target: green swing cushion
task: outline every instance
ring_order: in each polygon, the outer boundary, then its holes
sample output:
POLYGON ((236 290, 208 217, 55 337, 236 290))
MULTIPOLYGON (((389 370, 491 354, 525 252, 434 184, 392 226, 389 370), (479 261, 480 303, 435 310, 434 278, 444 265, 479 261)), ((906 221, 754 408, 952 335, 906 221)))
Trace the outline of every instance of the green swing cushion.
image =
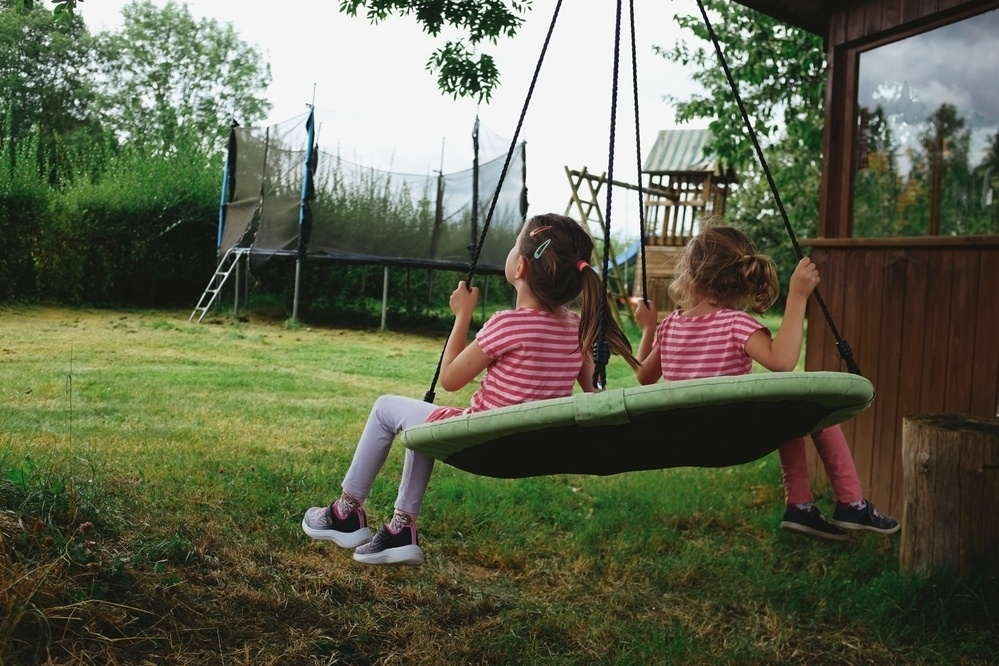
POLYGON ((406 447, 471 473, 502 478, 513 478, 565 473, 608 475, 622 472, 685 466, 718 467, 740 464, 758 459, 793 439, 849 419, 869 407, 876 395, 870 381, 855 374, 833 372, 754 373, 756 374, 659 383, 654 385, 611 389, 598 393, 579 393, 563 398, 531 402, 414 426, 400 433, 406 447))

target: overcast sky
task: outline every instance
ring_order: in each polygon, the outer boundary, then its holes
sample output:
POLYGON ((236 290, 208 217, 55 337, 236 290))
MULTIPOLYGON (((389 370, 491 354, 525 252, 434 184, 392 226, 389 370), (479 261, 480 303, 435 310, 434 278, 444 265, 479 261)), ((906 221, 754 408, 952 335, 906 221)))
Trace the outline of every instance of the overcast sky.
MULTIPOLYGON (((516 38, 481 48, 495 56, 503 79, 491 102, 477 109, 474 102, 454 99, 437 91, 436 79, 424 67, 431 54, 444 39, 427 36, 412 17, 393 17, 374 27, 362 16, 354 18, 338 13, 339 0, 187 0, 187 5, 194 18, 207 17, 232 24, 245 42, 258 46, 271 64, 273 81, 266 94, 274 107, 266 125, 302 114, 314 100, 317 112, 320 148, 364 165, 388 171, 422 174, 442 168, 447 173, 470 168, 472 159, 471 133, 477 112, 484 126, 508 139, 513 136, 556 4, 555 0, 534 0, 532 13, 516 38)), ((608 165, 615 2, 564 1, 519 138, 526 140, 530 213, 565 212, 571 192, 564 167, 603 173, 608 165)), ((670 47, 682 36, 672 16, 697 13, 695 0, 635 0, 642 157, 647 154, 659 130, 676 128, 673 106, 662 98, 669 93, 685 100, 696 88, 685 69, 651 53, 653 44, 670 47)), ((631 70, 627 8, 624 2, 614 174, 616 181, 637 182, 631 70)), ((77 6, 92 31, 118 28, 124 0, 89 0, 77 6)), ((637 237, 637 195, 622 190, 614 192, 614 236, 637 237)), ((707 127, 707 121, 683 127, 707 127)))

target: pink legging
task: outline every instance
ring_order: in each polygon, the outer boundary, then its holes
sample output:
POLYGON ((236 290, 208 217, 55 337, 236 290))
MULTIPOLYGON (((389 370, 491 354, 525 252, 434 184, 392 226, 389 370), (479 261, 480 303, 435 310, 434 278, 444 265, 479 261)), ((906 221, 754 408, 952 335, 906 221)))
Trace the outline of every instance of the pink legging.
MULTIPOLYGON (((436 406, 425 401, 399 396, 388 395, 378 398, 372 408, 357 445, 353 459, 342 483, 343 491, 362 501, 368 497, 375 479, 385 462, 397 433, 408 427, 423 423, 436 406)), ((435 460, 407 448, 405 455, 402 476, 395 505, 396 509, 415 516, 419 513, 435 460)))
MULTIPOLYGON (((843 432, 839 425, 835 425, 810 435, 822 462, 837 501, 841 503, 853 503, 863 500, 863 494, 853 459, 843 432)), ((782 471, 787 506, 809 503, 814 499, 810 488, 804 437, 792 440, 778 450, 782 471)))

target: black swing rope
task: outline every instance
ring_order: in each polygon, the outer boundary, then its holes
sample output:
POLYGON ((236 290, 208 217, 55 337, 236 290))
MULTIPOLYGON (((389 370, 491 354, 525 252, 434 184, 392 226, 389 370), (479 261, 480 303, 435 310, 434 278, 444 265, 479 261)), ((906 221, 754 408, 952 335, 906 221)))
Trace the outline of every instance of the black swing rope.
MULTIPOLYGON (((608 186, 606 195, 602 271, 602 289, 601 310, 597 338, 593 347, 594 373, 593 386, 599 391, 606 386, 606 366, 610 358, 609 346, 606 341, 607 294, 609 290, 609 273, 611 240, 610 235, 612 216, 613 186, 608 186)), ((643 246, 646 236, 642 181, 641 176, 641 152, 636 40, 634 0, 629 0, 629 22, 631 42, 632 73, 638 186, 640 236, 643 246)), ((616 11, 608 158, 607 183, 614 183, 614 157, 616 137, 616 123, 619 73, 622 2, 617 0, 616 11)), ((645 267, 645 253, 641 252, 643 288, 643 298, 647 302, 646 272, 645 267)))
MULTIPOLYGON (((597 337, 594 343, 592 352, 594 365, 593 386, 598 391, 602 391, 606 385, 606 367, 610 358, 610 352, 605 333, 607 310, 607 301, 609 270, 610 233, 612 214, 613 186, 607 186, 606 197, 602 263, 600 311, 597 337)), ((619 70, 619 51, 621 31, 621 1, 617 0, 616 7, 610 118, 607 179, 609 184, 614 182, 614 161, 619 70)))
POLYGON ((646 224, 644 194, 642 183, 642 174, 639 103, 637 61, 634 0, 629 0, 633 91, 635 126, 636 156, 637 192, 638 201, 640 242, 643 249, 640 253, 643 301, 648 305, 648 296, 646 254, 644 250, 646 239, 646 224))
MULTIPOLYGON (((776 185, 737 87, 705 9, 702 0, 696 0, 703 20, 738 106, 773 195, 784 224, 799 261, 803 255, 777 189, 776 185)), ((850 372, 857 375, 862 374, 854 359, 849 343, 842 338, 817 288, 814 289, 813 294, 836 340, 836 347, 850 372)))

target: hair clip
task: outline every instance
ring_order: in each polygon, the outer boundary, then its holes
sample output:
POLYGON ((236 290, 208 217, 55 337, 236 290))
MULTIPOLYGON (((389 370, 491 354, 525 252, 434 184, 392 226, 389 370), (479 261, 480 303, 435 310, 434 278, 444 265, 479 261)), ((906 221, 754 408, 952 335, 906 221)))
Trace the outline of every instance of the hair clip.
POLYGON ((547 239, 541 244, 539 246, 536 250, 533 255, 535 260, 539 259, 551 242, 551 239, 547 239))
POLYGON ((553 227, 550 225, 545 225, 543 226, 539 226, 530 232, 529 236, 532 237, 541 232, 551 229, 553 227))

